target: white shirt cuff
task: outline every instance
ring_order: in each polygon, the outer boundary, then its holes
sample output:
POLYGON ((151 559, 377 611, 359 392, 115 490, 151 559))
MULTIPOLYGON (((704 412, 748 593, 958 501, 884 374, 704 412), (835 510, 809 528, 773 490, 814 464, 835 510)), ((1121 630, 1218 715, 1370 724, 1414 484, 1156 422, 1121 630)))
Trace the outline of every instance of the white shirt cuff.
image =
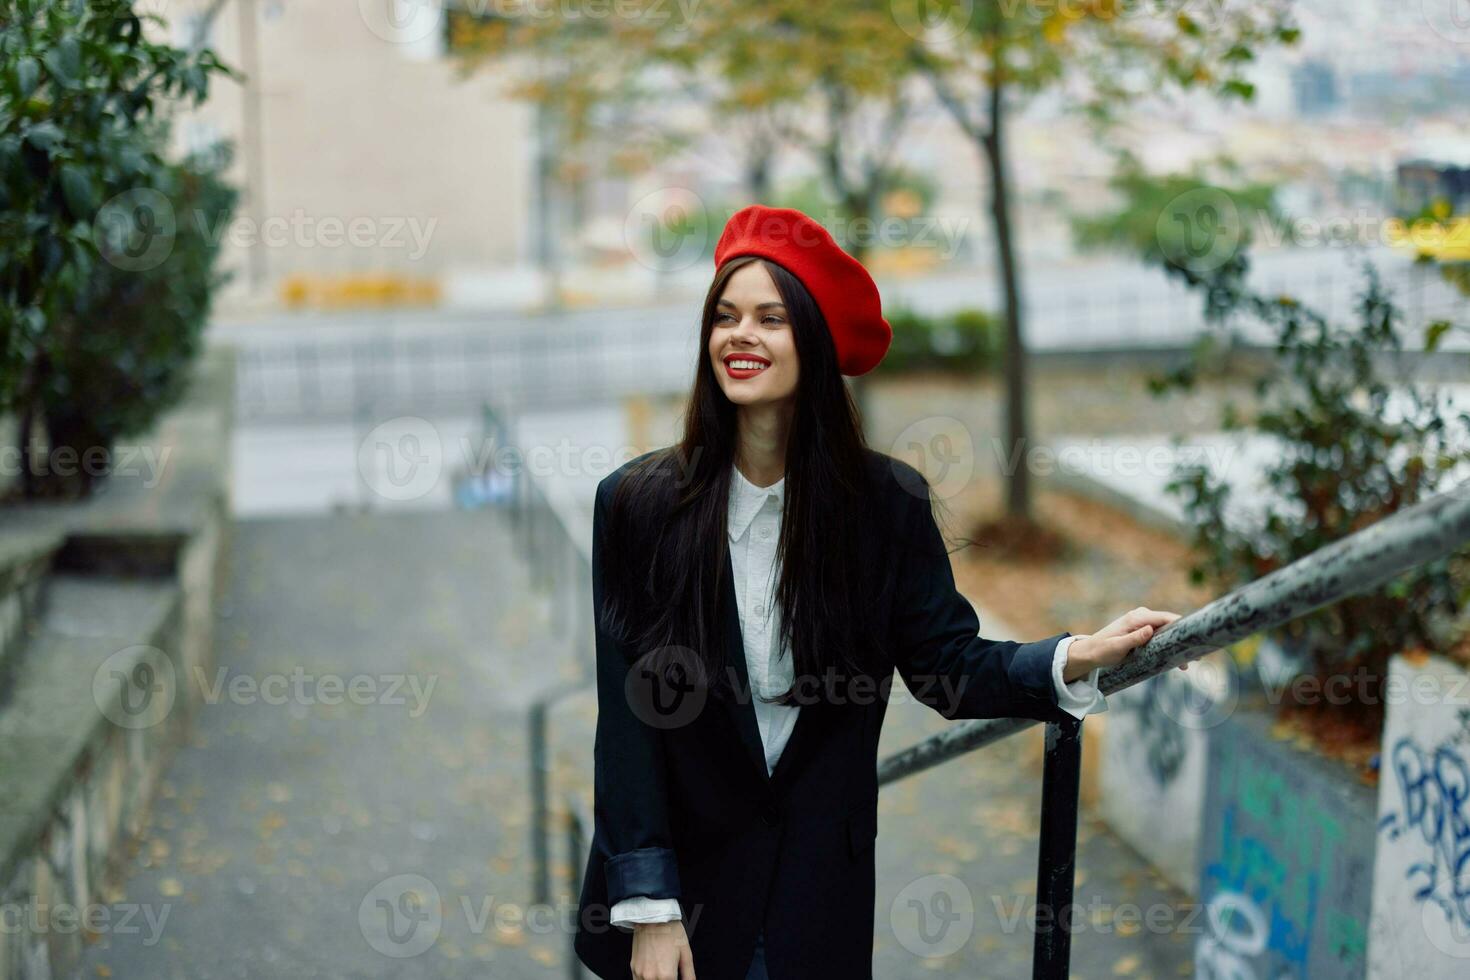
POLYGON ((682 919, 682 911, 677 898, 655 899, 644 896, 635 896, 614 904, 610 911, 610 922, 626 932, 632 932, 634 923, 652 923, 674 921, 682 919))
POLYGON ((1102 667, 1094 668, 1085 679, 1080 678, 1069 683, 1064 683, 1064 668, 1067 662, 1068 650, 1072 641, 1081 637, 1069 635, 1058 642, 1053 659, 1052 676, 1057 693, 1059 706, 1075 717, 1080 719, 1089 714, 1107 712, 1107 703, 1097 684, 1102 667))

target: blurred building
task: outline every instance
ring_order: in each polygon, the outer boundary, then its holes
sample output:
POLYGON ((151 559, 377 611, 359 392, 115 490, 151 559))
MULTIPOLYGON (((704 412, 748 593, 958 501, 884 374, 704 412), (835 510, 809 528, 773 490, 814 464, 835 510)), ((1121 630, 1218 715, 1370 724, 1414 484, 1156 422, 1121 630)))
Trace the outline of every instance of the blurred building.
POLYGON ((240 75, 215 79, 208 104, 182 117, 174 135, 182 148, 202 147, 223 136, 237 144, 232 176, 244 192, 237 217, 226 233, 227 263, 239 272, 233 288, 279 299, 356 283, 360 292, 449 288, 466 276, 482 286, 498 275, 499 287, 533 294, 536 240, 535 109, 502 96, 503 77, 489 70, 461 79, 446 51, 447 22, 440 4, 379 0, 345 4, 278 0, 187 0, 164 10, 175 45, 202 40, 240 75))
POLYGON ((1470 213, 1470 142, 1459 144, 1442 143, 1425 147, 1422 153, 1399 163, 1396 170, 1398 202, 1401 210, 1412 213, 1420 211, 1437 201, 1447 201, 1452 212, 1459 214, 1470 213))

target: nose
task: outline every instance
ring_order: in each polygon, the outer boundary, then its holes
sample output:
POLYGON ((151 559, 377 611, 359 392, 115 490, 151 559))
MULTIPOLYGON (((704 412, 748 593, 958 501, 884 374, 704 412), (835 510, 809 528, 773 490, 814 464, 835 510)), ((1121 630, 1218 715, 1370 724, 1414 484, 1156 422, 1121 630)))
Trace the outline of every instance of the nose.
POLYGON ((756 342, 754 327, 749 318, 741 317, 733 329, 731 337, 732 341, 738 344, 752 344, 756 342))

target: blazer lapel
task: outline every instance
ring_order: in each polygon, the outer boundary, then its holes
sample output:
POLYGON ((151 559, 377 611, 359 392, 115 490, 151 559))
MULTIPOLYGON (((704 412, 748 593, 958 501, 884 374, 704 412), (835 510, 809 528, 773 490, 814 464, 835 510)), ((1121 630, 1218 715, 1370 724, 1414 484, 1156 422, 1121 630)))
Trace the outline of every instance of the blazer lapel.
POLYGON ((759 732, 745 657, 742 631, 733 583, 733 567, 727 551, 723 591, 726 644, 726 667, 734 680, 735 696, 722 700, 736 728, 740 740, 763 785, 784 784, 811 742, 825 705, 819 701, 803 705, 797 716, 791 735, 773 771, 767 772, 764 747, 759 732))
POLYGON ((723 596, 726 642, 726 669, 732 677, 734 691, 732 696, 722 700, 736 728, 749 760, 756 768, 763 784, 769 781, 763 748, 751 698, 752 694, 745 658, 742 631, 739 620, 739 611, 733 583, 733 566, 727 550, 724 575, 723 596))

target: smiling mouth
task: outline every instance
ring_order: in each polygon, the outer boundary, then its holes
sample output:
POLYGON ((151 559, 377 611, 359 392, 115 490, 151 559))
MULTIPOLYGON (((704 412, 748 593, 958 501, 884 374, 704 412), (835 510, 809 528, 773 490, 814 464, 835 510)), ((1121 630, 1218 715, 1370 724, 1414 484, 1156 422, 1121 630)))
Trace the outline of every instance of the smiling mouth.
POLYGON ((758 359, 735 356, 725 359, 723 362, 729 376, 734 379, 739 380, 753 378, 769 367, 769 363, 758 359))

